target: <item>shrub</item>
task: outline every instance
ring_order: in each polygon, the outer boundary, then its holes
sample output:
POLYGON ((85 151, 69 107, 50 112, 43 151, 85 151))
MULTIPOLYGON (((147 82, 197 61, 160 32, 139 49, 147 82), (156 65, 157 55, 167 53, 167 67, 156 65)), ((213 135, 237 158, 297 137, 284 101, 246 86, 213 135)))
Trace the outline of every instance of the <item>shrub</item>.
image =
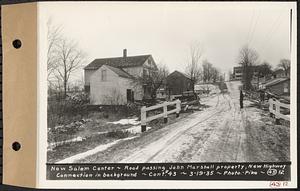
POLYGON ((107 137, 119 139, 125 138, 129 136, 130 132, 126 131, 118 130, 114 130, 116 131, 112 131, 107 133, 107 137))
POLYGON ((83 92, 78 92, 80 93, 68 94, 66 98, 62 96, 58 95, 54 95, 50 97, 48 97, 48 128, 52 128, 57 125, 67 124, 73 121, 83 119, 81 118, 86 118, 88 114, 88 109, 87 107, 89 102, 88 95, 83 92))

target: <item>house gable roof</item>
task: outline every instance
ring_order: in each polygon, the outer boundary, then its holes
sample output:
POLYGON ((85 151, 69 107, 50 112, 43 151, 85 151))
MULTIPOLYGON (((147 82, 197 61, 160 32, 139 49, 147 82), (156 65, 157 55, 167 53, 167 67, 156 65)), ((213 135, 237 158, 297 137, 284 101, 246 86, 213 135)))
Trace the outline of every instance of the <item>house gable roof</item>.
POLYGON ((279 74, 283 74, 281 73, 285 74, 285 71, 283 69, 279 68, 280 69, 277 69, 272 73, 276 75, 279 74))
POLYGON ((265 87, 268 87, 281 83, 291 79, 287 78, 276 78, 274 79, 273 79, 269 81, 268 80, 265 84, 264 83, 265 87))
POLYGON ((132 79, 134 77, 132 76, 123 70, 119 68, 117 68, 107 65, 102 65, 99 69, 103 66, 107 67, 109 69, 112 71, 120 77, 132 79))
POLYGON ((131 67, 142 66, 149 57, 153 58, 152 57, 151 55, 140 55, 138 56, 117 57, 107 58, 96 59, 94 60, 83 69, 88 70, 95 70, 99 69, 102 65, 106 65, 111 66, 115 68, 122 68, 131 67))
POLYGON ((190 79, 187 75, 183 73, 176 70, 175 71, 170 74, 169 74, 167 78, 170 76, 176 75, 180 75, 188 79, 190 79))

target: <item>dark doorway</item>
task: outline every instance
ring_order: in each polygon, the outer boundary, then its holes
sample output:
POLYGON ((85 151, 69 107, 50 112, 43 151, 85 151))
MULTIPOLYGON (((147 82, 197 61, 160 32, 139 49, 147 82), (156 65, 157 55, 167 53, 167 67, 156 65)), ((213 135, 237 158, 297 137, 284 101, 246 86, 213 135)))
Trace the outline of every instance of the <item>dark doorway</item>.
POLYGON ((127 89, 127 102, 134 102, 134 93, 131 89, 127 89))

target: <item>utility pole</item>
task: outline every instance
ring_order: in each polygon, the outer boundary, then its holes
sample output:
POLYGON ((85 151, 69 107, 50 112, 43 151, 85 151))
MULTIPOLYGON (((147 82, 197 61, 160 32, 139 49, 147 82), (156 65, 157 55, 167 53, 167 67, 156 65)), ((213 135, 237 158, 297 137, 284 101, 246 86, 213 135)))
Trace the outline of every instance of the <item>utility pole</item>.
POLYGON ((292 9, 290 9, 290 54, 292 51, 292 9))

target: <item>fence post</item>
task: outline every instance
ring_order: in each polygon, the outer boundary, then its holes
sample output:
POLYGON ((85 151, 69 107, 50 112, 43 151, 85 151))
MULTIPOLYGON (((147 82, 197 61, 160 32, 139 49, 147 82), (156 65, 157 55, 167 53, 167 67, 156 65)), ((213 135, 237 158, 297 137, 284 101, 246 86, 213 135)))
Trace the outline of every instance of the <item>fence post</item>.
MULTIPOLYGON (((164 123, 167 123, 168 122, 167 111, 167 104, 163 106, 164 119, 164 123)), ((165 103, 167 103, 166 101, 165 103)))
POLYGON ((280 102, 277 100, 276 99, 275 106, 275 122, 278 126, 280 123, 280 118, 276 115, 279 114, 280 114, 280 104, 279 106, 280 102))
POLYGON ((141 109, 141 132, 147 131, 146 130, 146 106, 143 106, 141 109))
POLYGON ((178 99, 176 103, 176 111, 177 109, 176 114, 176 118, 180 117, 179 116, 180 109, 180 105, 181 101, 178 99))
POLYGON ((269 107, 270 117, 273 117, 273 99, 270 98, 269 101, 269 107))

